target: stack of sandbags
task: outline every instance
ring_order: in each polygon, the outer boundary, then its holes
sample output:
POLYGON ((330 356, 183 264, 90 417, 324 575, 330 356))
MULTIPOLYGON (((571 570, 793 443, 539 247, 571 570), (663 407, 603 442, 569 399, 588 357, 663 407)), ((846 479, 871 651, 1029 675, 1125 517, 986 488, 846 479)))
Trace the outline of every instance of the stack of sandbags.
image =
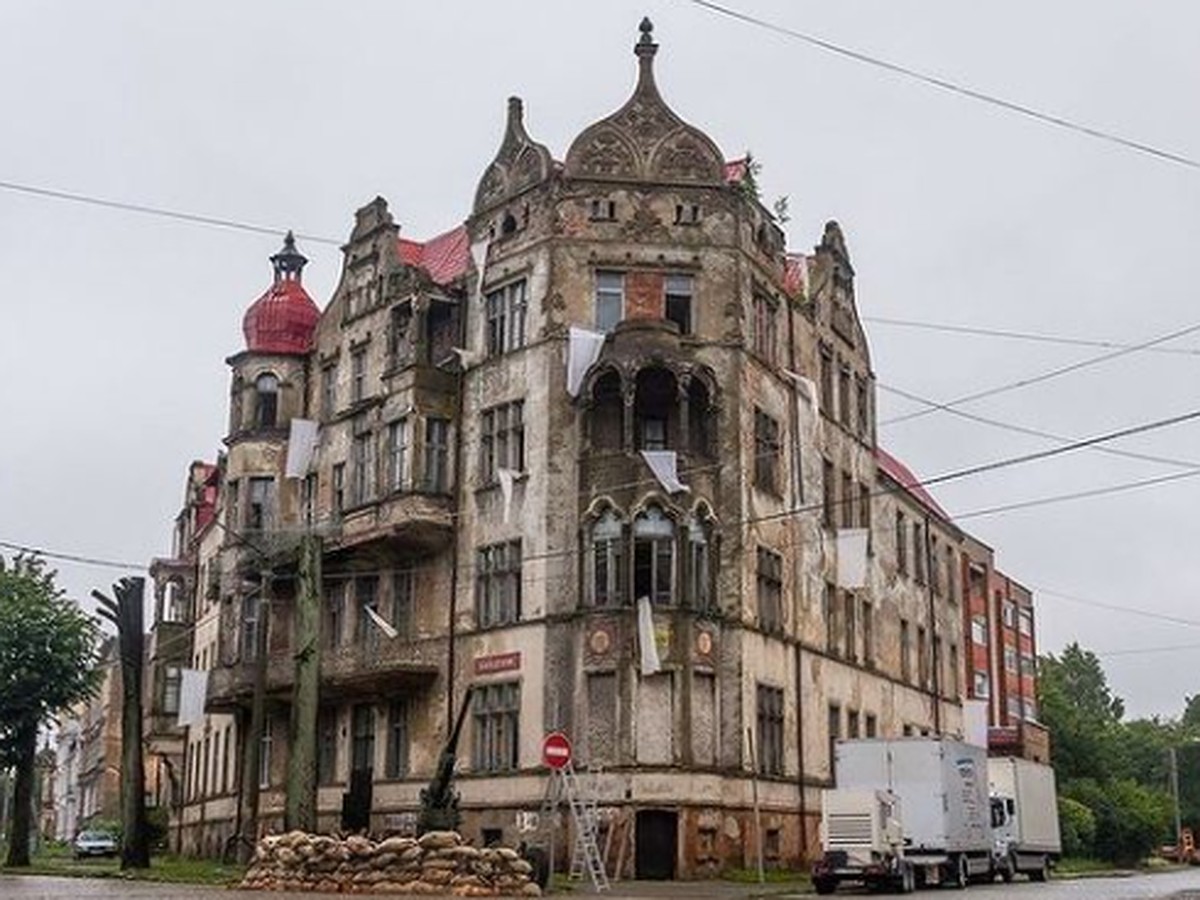
POLYGON ((466 846, 457 832, 429 832, 418 839, 394 837, 377 843, 359 835, 341 839, 295 831, 282 835, 269 836, 259 841, 253 860, 240 886, 258 890, 463 896, 467 897, 540 896, 541 890, 531 879, 532 868, 515 850, 500 847, 484 849, 466 846))

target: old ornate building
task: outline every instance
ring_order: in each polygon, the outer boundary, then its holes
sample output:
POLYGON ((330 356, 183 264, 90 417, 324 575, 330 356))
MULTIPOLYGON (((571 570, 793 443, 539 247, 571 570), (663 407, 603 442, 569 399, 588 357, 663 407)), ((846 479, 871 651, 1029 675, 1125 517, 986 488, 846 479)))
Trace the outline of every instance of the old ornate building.
POLYGON ((551 730, 571 736, 579 765, 594 767, 606 825, 624 846, 624 871, 650 877, 705 875, 749 863, 760 838, 769 864, 797 864, 816 843, 820 788, 830 782, 830 743, 839 736, 962 733, 962 533, 902 465, 875 446, 874 374, 856 307, 854 271, 842 229, 829 222, 812 253, 788 252, 780 225, 758 199, 749 160, 727 161, 710 137, 672 112, 655 83, 656 44, 647 21, 635 46, 637 81, 629 100, 575 137, 560 162, 527 132, 521 100, 511 99, 500 149, 484 170, 464 224, 425 242, 407 239, 380 197, 356 212, 337 289, 320 310, 301 283, 305 261, 290 236, 273 260, 274 283, 245 313, 245 348, 231 357, 230 415, 215 524, 194 548, 195 664, 210 671, 205 737, 189 736, 182 846, 205 853, 224 843, 257 803, 260 828, 282 828, 296 656, 316 651, 322 668, 316 747, 320 825, 338 828, 347 794, 366 795, 373 829, 407 829, 467 688, 471 707, 458 756, 465 834, 474 841, 515 841, 544 794, 540 741, 551 730), (321 614, 315 646, 296 643, 297 547, 306 535, 321 541, 321 614), (297 477, 285 477, 292 420, 319 423, 312 460, 297 477), (866 528, 865 578, 849 581, 839 573, 840 535, 866 528), (636 601, 649 598, 656 664, 645 663, 636 601), (247 742, 256 677, 266 701, 260 740, 247 742), (762 835, 751 812, 755 781, 762 808, 762 835))

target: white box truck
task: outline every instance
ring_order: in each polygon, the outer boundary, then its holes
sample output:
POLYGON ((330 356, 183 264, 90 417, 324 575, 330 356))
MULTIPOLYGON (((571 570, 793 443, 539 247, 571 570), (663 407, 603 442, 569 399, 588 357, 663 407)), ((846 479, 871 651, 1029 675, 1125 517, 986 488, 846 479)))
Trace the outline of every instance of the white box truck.
POLYGON ((974 877, 991 878, 993 845, 986 751, 981 748, 945 738, 839 740, 835 749, 835 787, 823 792, 822 831, 823 856, 813 870, 814 888, 821 894, 829 894, 842 882, 857 882, 872 888, 891 888, 905 893, 924 884, 963 886, 974 877), (899 841, 889 839, 889 828, 899 832, 899 841))
POLYGON ((1021 758, 999 757, 988 759, 988 776, 992 807, 991 825, 993 829, 995 870, 1007 883, 1018 873, 1025 873, 1034 881, 1046 881, 1051 864, 1061 854, 1061 846, 1055 777, 1052 767, 1021 758))

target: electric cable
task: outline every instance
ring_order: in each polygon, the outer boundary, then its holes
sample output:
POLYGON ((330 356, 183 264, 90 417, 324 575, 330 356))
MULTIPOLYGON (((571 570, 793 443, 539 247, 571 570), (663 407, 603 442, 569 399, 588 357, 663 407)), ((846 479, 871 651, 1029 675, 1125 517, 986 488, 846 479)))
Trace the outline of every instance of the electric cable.
POLYGON ((1038 374, 961 396, 939 405, 939 409, 925 409, 890 418, 877 423, 882 427, 921 418, 938 411, 944 407, 955 407, 989 397, 1034 385, 1131 354, 1200 331, 1200 322, 1141 343, 1125 347, 1042 372, 1038 374))
POLYGON ((989 105, 1059 129, 1067 130, 1165 161, 1193 169, 1200 169, 1200 160, 1112 132, 1088 125, 977 89, 845 46, 826 39, 773 22, 709 0, 686 0, 694 5, 714 13, 800 41, 817 48, 959 96, 989 105))

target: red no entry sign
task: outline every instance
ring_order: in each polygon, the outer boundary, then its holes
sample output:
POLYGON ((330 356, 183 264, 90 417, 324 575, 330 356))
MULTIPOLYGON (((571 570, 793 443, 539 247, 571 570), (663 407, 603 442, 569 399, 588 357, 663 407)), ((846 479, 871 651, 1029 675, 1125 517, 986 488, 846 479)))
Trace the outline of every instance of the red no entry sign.
POLYGON ((544 738, 542 751, 544 764, 553 769, 560 769, 564 767, 571 761, 572 747, 569 739, 563 734, 559 732, 554 732, 549 734, 544 738))

